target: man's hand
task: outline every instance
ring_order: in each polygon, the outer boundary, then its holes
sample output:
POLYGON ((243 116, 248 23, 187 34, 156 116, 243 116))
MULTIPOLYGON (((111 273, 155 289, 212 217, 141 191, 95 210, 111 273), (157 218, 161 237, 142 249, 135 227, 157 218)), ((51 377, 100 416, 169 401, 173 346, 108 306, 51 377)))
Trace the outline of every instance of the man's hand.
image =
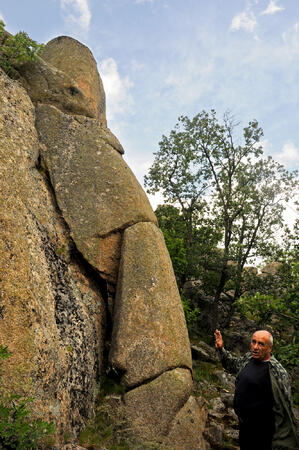
POLYGON ((223 347, 223 339, 221 333, 217 328, 214 333, 215 341, 215 346, 217 350, 221 350, 223 347))

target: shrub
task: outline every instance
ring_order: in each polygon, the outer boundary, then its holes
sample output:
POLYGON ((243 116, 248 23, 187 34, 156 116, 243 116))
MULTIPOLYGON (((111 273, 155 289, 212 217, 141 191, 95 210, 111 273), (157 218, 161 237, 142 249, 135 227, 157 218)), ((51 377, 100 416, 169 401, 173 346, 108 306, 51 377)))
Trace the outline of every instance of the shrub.
POLYGON ((15 36, 6 33, 4 22, 0 20, 0 40, 1 44, 0 55, 0 67, 11 77, 16 78, 18 73, 16 69, 19 66, 27 62, 36 60, 37 56, 41 54, 44 46, 31 39, 26 32, 22 31, 18 32, 15 36))

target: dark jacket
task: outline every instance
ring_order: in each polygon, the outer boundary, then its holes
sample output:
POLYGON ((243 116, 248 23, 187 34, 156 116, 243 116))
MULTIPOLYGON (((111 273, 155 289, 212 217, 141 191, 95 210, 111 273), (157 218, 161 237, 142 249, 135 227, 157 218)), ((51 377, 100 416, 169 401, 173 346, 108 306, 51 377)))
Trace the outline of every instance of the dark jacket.
MULTIPOLYGON (((274 404, 273 408, 275 416, 275 431, 272 443, 273 450, 295 449, 299 450, 299 442, 297 422, 292 409, 291 387, 289 377, 286 371, 280 363, 272 355, 269 362, 269 370, 274 404)), ((250 351, 241 357, 235 357, 228 351, 223 348, 220 352, 220 356, 223 367, 231 373, 236 375, 236 382, 238 381, 238 377, 243 368, 248 364, 252 357, 250 351)))

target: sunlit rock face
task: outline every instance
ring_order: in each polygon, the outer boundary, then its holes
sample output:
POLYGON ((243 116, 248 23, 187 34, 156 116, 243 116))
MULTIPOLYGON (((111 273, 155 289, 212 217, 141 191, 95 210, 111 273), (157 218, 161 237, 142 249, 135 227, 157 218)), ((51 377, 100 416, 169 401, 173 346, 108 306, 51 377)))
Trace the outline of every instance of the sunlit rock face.
POLYGON ((0 344, 8 346, 13 356, 3 363, 1 370, 1 392, 9 390, 35 398, 35 408, 43 417, 56 423, 58 433, 78 431, 93 412, 96 391, 99 375, 103 369, 103 347, 106 318, 106 307, 96 279, 91 276, 75 249, 64 220, 61 215, 46 175, 43 171, 37 169, 40 144, 35 127, 35 111, 28 95, 18 83, 11 80, 1 70, 0 77, 1 102, 0 126, 0 168, 1 172, 0 189, 1 216, 0 223, 0 267, 1 279, 0 302, 0 344))
MULTIPOLYGON (((122 157, 123 147, 106 126, 104 90, 91 51, 70 37, 59 37, 46 44, 42 59, 20 68, 20 82, 11 81, 2 71, 0 81, 0 152, 1 173, 0 186, 1 219, 0 224, 0 258, 1 280, 0 309, 0 344, 9 346, 12 356, 4 363, 1 378, 1 390, 11 389, 35 397, 34 411, 44 419, 54 421, 57 427, 56 440, 61 443, 66 432, 75 437, 93 414, 97 392, 106 373, 112 370, 125 389, 120 405, 131 422, 132 432, 146 440, 169 438, 178 434, 188 436, 193 433, 187 405, 192 404, 192 413, 204 420, 197 403, 192 400, 191 354, 184 315, 169 256, 155 216, 143 190, 122 157)), ((192 443, 188 448, 197 448, 198 438, 187 441, 192 443)), ((197 420, 193 435, 198 436, 200 425, 197 420)))
POLYGON ((74 39, 66 36, 60 36, 47 43, 42 56, 44 60, 69 76, 75 81, 90 103, 93 111, 93 117, 99 120, 101 125, 106 126, 106 109, 105 94, 102 81, 99 75, 96 62, 91 52, 86 46, 74 39))
POLYGON ((153 223, 140 223, 126 229, 124 233, 119 276, 115 304, 114 324, 110 360, 113 367, 122 369, 125 373, 123 379, 127 386, 132 387, 154 378, 171 369, 177 367, 191 368, 190 348, 184 320, 184 316, 169 255, 166 249, 162 233, 153 223))

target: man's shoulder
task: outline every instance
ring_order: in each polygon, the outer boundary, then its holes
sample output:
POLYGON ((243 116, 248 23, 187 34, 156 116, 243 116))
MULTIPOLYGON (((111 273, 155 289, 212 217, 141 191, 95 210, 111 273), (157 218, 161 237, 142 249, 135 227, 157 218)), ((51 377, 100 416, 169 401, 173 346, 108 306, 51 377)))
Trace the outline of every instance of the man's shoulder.
POLYGON ((279 382, 280 385, 284 385, 286 389, 289 389, 290 381, 290 379, 287 371, 286 370, 278 360, 273 356, 272 355, 269 362, 270 368, 270 372, 274 375, 275 379, 279 382))
POLYGON ((269 361, 270 367, 270 368, 274 369, 274 371, 278 374, 280 374, 284 376, 288 376, 288 375, 286 370, 278 360, 272 355, 269 361))

